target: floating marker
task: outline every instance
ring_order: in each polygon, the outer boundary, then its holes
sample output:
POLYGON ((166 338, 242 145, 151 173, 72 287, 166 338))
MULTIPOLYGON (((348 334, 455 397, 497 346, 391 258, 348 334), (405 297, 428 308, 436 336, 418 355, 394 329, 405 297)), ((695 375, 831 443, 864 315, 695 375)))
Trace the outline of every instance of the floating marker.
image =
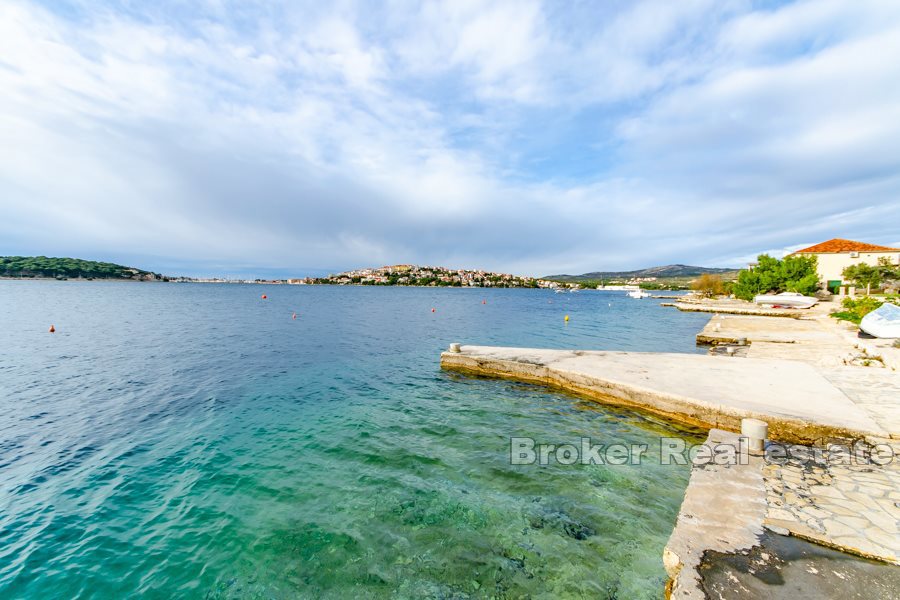
POLYGON ((486 305, 486 300, 483 300, 482 303, 484 305, 486 305))
POLYGON ((564 320, 566 322, 570 321, 569 320, 569 315, 565 315, 564 320))
POLYGON ((431 310, 432 313, 435 313, 436 311, 435 307, 434 309, 433 307, 431 310))
POLYGON ((292 313, 292 319, 296 321, 297 315, 296 313, 292 313))
POLYGON ((263 300, 267 299, 267 295, 263 294, 261 297, 261 299, 265 299, 263 300))
POLYGON ((55 326, 51 324, 50 329, 49 327, 49 332, 51 333, 55 333, 55 326))

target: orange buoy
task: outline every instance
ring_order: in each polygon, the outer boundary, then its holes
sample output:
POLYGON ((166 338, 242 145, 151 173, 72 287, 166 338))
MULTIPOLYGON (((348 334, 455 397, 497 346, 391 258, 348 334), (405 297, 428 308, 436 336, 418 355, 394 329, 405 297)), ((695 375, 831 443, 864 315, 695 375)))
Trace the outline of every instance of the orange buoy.
POLYGON ((54 333, 56 331, 54 325, 51 324, 49 331, 50 333, 54 333))
POLYGON ((267 299, 267 295, 263 294, 261 297, 261 299, 265 299, 263 300, 267 299))
POLYGON ((436 311, 435 307, 434 309, 433 307, 431 310, 432 313, 435 313, 436 311))

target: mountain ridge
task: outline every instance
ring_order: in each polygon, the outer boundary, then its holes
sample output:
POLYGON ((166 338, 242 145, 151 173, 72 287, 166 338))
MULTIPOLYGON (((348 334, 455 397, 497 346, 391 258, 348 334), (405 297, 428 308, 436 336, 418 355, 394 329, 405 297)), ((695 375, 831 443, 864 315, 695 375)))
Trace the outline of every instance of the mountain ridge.
POLYGON ((706 267, 678 264, 673 264, 628 271, 601 271, 585 273, 580 275, 571 275, 565 274, 544 276, 543 279, 562 281, 594 280, 603 279, 627 279, 653 277, 660 278, 693 277, 705 274, 718 274, 733 273, 739 270, 732 268, 724 268, 706 267))

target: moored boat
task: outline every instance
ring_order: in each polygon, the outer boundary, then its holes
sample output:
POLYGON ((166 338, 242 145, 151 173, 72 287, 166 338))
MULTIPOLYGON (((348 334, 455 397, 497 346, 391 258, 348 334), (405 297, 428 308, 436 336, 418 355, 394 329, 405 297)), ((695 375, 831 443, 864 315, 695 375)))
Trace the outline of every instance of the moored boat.
POLYGON ((642 290, 638 289, 630 292, 627 295, 632 298, 637 299, 647 298, 652 295, 642 290))
POLYGON ((864 316, 860 324, 860 329, 870 335, 880 338, 900 338, 900 308, 896 305, 886 302, 880 307, 864 316))
POLYGON ((755 296, 753 300, 755 304, 766 305, 770 305, 774 307, 799 308, 810 308, 818 303, 818 298, 810 297, 794 292, 784 292, 779 294, 764 294, 755 296))

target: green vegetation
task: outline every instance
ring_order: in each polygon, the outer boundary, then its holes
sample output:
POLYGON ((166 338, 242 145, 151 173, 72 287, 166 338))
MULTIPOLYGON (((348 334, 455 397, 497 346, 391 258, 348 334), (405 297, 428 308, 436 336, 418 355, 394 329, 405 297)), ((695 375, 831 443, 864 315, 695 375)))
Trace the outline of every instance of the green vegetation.
POLYGON ((797 292, 808 296, 819 289, 819 281, 816 269, 817 264, 816 257, 796 256, 789 256, 779 260, 764 254, 758 257, 758 265, 751 270, 744 270, 739 273, 737 282, 732 286, 732 293, 737 297, 749 301, 759 294, 789 292, 797 292))
POLYGON ((42 256, 32 257, 10 256, 0 258, 0 276, 5 277, 30 278, 38 277, 65 278, 118 279, 149 280, 159 280, 163 278, 159 275, 154 273, 111 263, 92 261, 70 258, 55 258, 42 256))
POLYGON ((859 288, 866 288, 868 292, 872 289, 879 289, 885 284, 895 285, 900 279, 900 266, 893 265, 888 258, 883 257, 878 259, 878 264, 873 266, 863 263, 852 265, 844 269, 842 273, 843 278, 859 288))
POLYGON ((859 324, 864 316, 880 307, 886 302, 900 305, 900 296, 890 296, 880 299, 870 296, 863 296, 856 298, 846 298, 841 302, 844 310, 832 313, 831 316, 837 319, 848 321, 859 324))
POLYGON ((857 287, 864 288, 869 291, 873 288, 878 289, 882 283, 882 273, 877 267, 871 266, 865 263, 861 263, 844 268, 842 274, 843 278, 852 283, 857 287))

